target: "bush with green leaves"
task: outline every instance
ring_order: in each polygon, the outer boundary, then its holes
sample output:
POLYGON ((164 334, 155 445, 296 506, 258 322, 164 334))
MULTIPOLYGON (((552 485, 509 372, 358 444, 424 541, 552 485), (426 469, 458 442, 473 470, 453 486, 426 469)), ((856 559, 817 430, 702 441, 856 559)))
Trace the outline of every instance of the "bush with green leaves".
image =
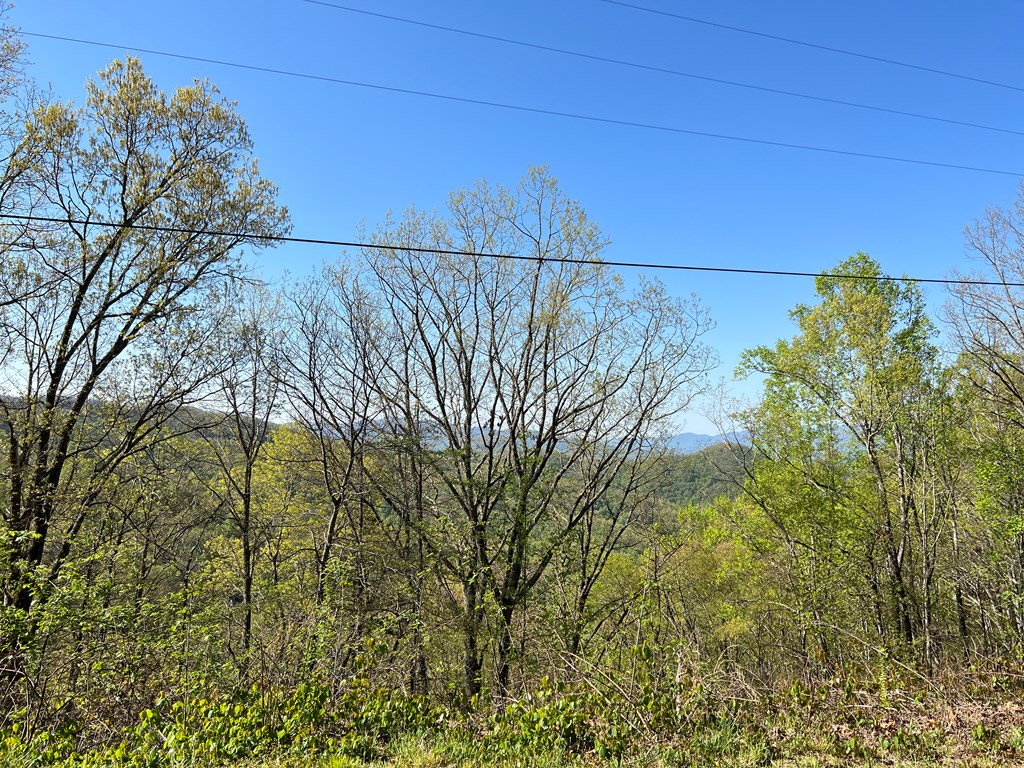
POLYGON ((397 735, 424 732, 444 722, 450 715, 443 709, 431 706, 424 698, 370 689, 363 680, 352 681, 339 691, 323 685, 301 684, 293 691, 249 689, 229 696, 214 694, 158 699, 152 707, 140 712, 138 723, 104 746, 82 748, 82 733, 70 725, 59 731, 41 731, 26 741, 22 724, 9 725, 0 742, 0 760, 16 765, 62 768, 89 768, 100 765, 115 768, 170 768, 175 766, 216 765, 254 758, 293 755, 344 755, 365 759, 374 758, 397 735))

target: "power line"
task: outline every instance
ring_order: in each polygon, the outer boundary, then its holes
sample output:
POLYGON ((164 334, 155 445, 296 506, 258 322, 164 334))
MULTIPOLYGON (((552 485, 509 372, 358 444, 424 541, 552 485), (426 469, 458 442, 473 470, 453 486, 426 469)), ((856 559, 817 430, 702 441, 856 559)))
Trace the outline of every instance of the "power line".
POLYGON ((998 287, 1024 287, 1024 282, 1007 282, 957 278, 943 278, 897 277, 888 275, 868 276, 843 273, 794 271, 688 265, 666 263, 560 257, 551 257, 413 246, 399 244, 366 242, 214 230, 206 230, 162 225, 130 224, 98 220, 2 213, 0 219, 30 222, 91 226, 191 235, 223 237, 269 242, 320 245, 369 249, 533 262, 544 262, 657 270, 717 273, 740 275, 823 278, 928 284, 985 286, 998 287))
POLYGON ((27 36, 142 53, 277 75, 345 85, 386 92, 403 94, 467 104, 617 126, 781 148, 835 155, 1016 177, 1024 176, 1021 172, 854 151, 731 135, 554 110, 483 100, 311 74, 209 58, 129 46, 125 46, 78 38, 30 32, 20 32, 27 36))
POLYGON ((722 85, 789 97, 929 121, 1019 136, 1024 136, 1024 131, 994 126, 850 101, 701 75, 674 69, 645 64, 488 34, 380 13, 319 0, 301 0, 309 4, 440 31, 593 61, 722 85))
POLYGON ((896 66, 962 80, 1020 92, 1024 92, 1024 87, 1009 84, 887 58, 771 34, 715 22, 617 0, 600 0, 606 3, 675 19, 787 43, 896 66))

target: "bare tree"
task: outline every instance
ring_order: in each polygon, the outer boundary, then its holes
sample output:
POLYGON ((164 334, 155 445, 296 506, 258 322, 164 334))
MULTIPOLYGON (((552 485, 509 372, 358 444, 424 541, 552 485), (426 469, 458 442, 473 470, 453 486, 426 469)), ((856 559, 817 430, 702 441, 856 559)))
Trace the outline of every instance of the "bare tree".
POLYGON ((1024 291, 1019 287, 1024 281, 1024 185, 1012 209, 990 209, 986 217, 965 230, 968 252, 982 268, 974 277, 991 281, 996 285, 981 285, 969 282, 957 283, 952 290, 952 300, 947 304, 946 312, 960 349, 974 364, 973 383, 989 402, 1017 427, 1024 427, 1024 291))
POLYGON ((227 514, 237 526, 242 558, 240 602, 242 611, 241 658, 240 665, 244 674, 252 662, 251 653, 253 630, 253 590, 255 573, 260 547, 272 534, 266 527, 270 523, 258 519, 254 505, 254 470, 264 451, 280 401, 279 355, 282 347, 282 315, 277 300, 260 284, 239 283, 229 295, 229 309, 221 330, 224 347, 225 364, 216 377, 213 404, 223 410, 224 421, 203 433, 218 468, 221 482, 214 490, 227 514))
POLYGON ((343 668, 352 660, 368 627, 374 593, 382 592, 384 555, 379 541, 376 511, 369 502, 363 464, 368 432, 379 419, 366 377, 366 350, 375 325, 372 316, 365 313, 361 296, 350 293, 344 270, 327 268, 323 274, 288 290, 289 322, 279 369, 288 416, 301 428, 311 444, 309 459, 314 465, 329 506, 310 529, 316 574, 315 605, 330 611, 329 598, 343 588, 346 608, 343 619, 351 622, 338 641, 332 665, 343 668))
POLYGON ((979 401, 974 405, 985 417, 976 420, 974 460, 980 471, 976 472, 985 495, 994 501, 999 511, 994 519, 984 520, 984 510, 973 510, 986 539, 977 546, 999 556, 1002 571, 995 574, 980 565, 973 575, 961 555, 968 519, 955 517, 952 531, 957 572, 953 581, 960 632, 968 648, 967 602, 975 602, 985 650, 991 650, 988 624, 1007 614, 1010 633, 1018 644, 1024 635, 1024 534, 1019 523, 1024 517, 1024 478, 1018 461, 1024 441, 1024 284, 1024 184, 1014 205, 1008 209, 994 208, 965 231, 968 253, 980 267, 972 276, 995 284, 956 283, 945 311, 963 364, 961 369, 979 401), (965 587, 972 585, 973 598, 968 601, 965 587), (984 604, 991 604, 987 620, 984 604))
MULTIPOLYGON (((387 223, 374 236, 395 248, 367 250, 363 255, 370 266, 351 282, 369 304, 363 314, 380 317, 366 374, 383 413, 374 423, 377 445, 415 452, 422 490, 401 517, 414 526, 447 575, 458 581, 463 619, 464 688, 468 698, 482 691, 488 600, 495 605, 495 687, 500 696, 508 690, 513 659, 513 618, 575 529, 590 518, 625 471, 633 488, 642 488, 646 453, 693 393, 711 362, 711 352, 698 341, 710 322, 696 302, 673 299, 659 285, 641 280, 633 293, 598 259, 606 241, 578 204, 566 197, 544 169, 533 169, 516 190, 485 187, 451 195, 447 219, 409 213, 401 223, 387 223), (512 258, 480 257, 480 252, 496 252, 512 258)), ((410 495, 393 493, 388 473, 368 473, 386 504, 401 508, 410 495)))

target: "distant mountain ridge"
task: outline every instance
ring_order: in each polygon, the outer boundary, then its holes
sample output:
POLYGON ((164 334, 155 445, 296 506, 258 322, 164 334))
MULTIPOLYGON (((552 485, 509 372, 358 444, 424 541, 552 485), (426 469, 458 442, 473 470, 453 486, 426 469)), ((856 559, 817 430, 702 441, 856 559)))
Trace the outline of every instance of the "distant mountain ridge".
POLYGON ((748 435, 744 432, 711 435, 698 433, 686 432, 671 436, 668 441, 669 447, 681 454, 689 454, 698 452, 713 445, 725 442, 728 438, 743 443, 748 443, 748 435))

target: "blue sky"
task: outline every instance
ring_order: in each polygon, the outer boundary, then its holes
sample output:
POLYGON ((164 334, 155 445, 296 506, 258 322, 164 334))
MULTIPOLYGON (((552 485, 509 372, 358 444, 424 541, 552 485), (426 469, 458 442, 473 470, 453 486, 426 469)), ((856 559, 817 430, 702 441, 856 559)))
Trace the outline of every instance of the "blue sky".
MULTIPOLYGON (((144 48, 394 87, 711 133, 1024 173, 1024 137, 820 103, 596 62, 419 27, 299 0, 239 2, 180 0, 174 4, 24 0, 8 16, 23 32, 73 37, 117 45, 114 49, 28 36, 32 75, 63 99, 81 101, 84 81, 113 58, 135 51, 160 87, 170 89, 206 76, 234 101, 250 127, 263 172, 279 184, 298 236, 353 240, 360 221, 373 225, 390 209, 442 207, 449 191, 481 179, 513 185, 530 164, 545 163, 611 239, 608 259, 802 271, 824 270, 858 249, 872 254, 887 272, 939 278, 966 266, 962 230, 990 206, 1013 204, 1020 177, 881 161, 593 123, 287 77, 137 52, 144 48)), ((336 0, 339 5, 710 77, 1023 131, 1024 93, 893 66, 633 10, 599 0, 495 2, 384 0, 336 0)), ((969 6, 959 2, 860 3, 630 0, 646 7, 1024 87, 1023 4, 1004 0, 969 6)), ((661 272, 673 293, 697 293, 718 324, 708 339, 723 360, 715 375, 730 379, 741 350, 793 334, 786 311, 814 298, 811 279, 661 272)), ((304 273, 337 254, 323 247, 287 246, 265 253, 259 261, 268 274, 304 273)), ((690 431, 713 431, 706 418, 694 412, 686 421, 690 431)), ((929 303, 937 311, 945 298, 942 289, 930 288, 929 303)), ((733 390, 749 396, 751 384, 733 390)))

